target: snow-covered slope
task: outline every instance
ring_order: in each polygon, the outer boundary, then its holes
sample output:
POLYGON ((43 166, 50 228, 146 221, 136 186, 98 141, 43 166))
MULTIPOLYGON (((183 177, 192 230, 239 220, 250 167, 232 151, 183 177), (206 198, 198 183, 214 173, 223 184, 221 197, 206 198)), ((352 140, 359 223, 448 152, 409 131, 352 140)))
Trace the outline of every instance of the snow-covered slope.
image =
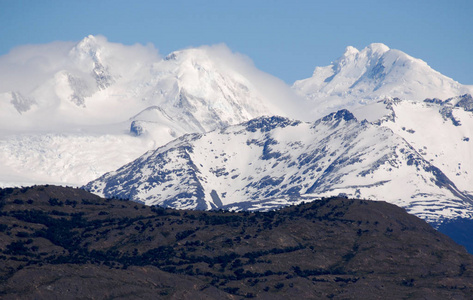
POLYGON ((422 102, 402 100, 386 100, 381 103, 391 112, 387 116, 380 119, 377 123, 389 128, 402 137, 428 161, 434 164, 453 181, 459 189, 473 196, 473 98, 469 94, 461 96, 450 98, 443 101, 439 99, 427 99, 422 102))
POLYGON ((63 183, 81 185, 132 160, 148 150, 164 144, 185 133, 203 132, 246 121, 258 116, 277 114, 296 117, 302 104, 289 88, 281 81, 256 69, 248 58, 231 52, 225 45, 207 46, 176 51, 163 59, 152 46, 133 45, 129 46, 111 43, 101 36, 89 36, 77 43, 56 43, 49 45, 27 46, 15 50, 0 58, 0 78, 4 79, 0 84, 0 150, 0 186, 34 183, 63 183))
POLYGON ((444 99, 467 93, 472 93, 473 87, 463 85, 443 75, 429 67, 424 61, 414 58, 399 50, 389 49, 385 44, 375 43, 360 51, 353 47, 349 46, 341 57, 326 67, 315 67, 312 77, 294 82, 293 88, 301 95, 313 102, 314 113, 318 115, 327 113, 342 108, 353 110, 358 107, 374 101, 386 98, 396 98, 421 101, 426 98, 439 98, 444 99))
POLYGON ((242 124, 203 134, 186 135, 156 150, 147 153, 133 162, 90 183, 85 188, 91 191, 109 197, 129 198, 150 205, 156 204, 178 208, 195 209, 229 208, 236 209, 265 209, 291 203, 294 199, 303 200, 315 197, 345 194, 351 197, 385 200, 405 208, 412 213, 430 221, 461 216, 470 217, 472 212, 472 199, 457 189, 444 173, 426 160, 402 138, 387 128, 356 120, 350 112, 344 110, 331 114, 313 123, 305 123, 279 117, 261 117, 242 124))

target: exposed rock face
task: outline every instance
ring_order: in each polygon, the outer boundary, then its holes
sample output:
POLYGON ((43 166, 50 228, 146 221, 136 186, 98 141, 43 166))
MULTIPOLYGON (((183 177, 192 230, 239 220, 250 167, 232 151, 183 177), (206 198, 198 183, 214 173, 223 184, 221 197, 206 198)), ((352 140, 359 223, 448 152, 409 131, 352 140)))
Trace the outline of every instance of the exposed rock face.
POLYGON ((472 112, 473 110, 473 97, 470 95, 472 94, 465 94, 456 98, 459 100, 455 105, 456 107, 460 107, 464 109, 465 111, 469 111, 472 112))
POLYGON ((33 99, 30 99, 25 97, 19 92, 11 92, 11 99, 10 103, 14 106, 18 113, 22 113, 28 111, 31 107, 33 105, 36 103, 33 99))

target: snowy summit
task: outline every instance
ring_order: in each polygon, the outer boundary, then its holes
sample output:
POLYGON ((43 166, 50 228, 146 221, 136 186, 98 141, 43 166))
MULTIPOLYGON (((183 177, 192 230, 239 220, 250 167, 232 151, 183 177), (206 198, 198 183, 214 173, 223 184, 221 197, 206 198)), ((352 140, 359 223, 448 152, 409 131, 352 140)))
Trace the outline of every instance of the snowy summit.
POLYGON ((296 81, 293 86, 296 92, 312 101, 315 109, 323 114, 342 108, 355 108, 370 102, 387 98, 396 98, 421 101, 427 98, 438 98, 443 99, 473 92, 473 87, 463 85, 437 72, 420 59, 414 58, 401 51, 392 49, 381 43, 373 43, 360 51, 351 46, 347 47, 344 54, 328 66, 315 68, 312 77, 296 81))

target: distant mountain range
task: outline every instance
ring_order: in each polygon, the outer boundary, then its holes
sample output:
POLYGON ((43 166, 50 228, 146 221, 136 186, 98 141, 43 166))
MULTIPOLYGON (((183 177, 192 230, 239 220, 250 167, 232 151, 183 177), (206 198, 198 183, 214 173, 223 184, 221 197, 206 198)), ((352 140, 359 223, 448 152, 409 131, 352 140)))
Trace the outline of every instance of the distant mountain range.
POLYGON ((180 50, 161 59, 154 48, 139 45, 127 46, 108 42, 104 37, 90 36, 75 44, 63 43, 53 49, 45 46, 8 54, 0 59, 1 63, 32 71, 24 74, 21 80, 2 83, 0 93, 1 114, 0 147, 0 181, 3 186, 42 183, 58 183, 79 186, 91 181, 86 188, 108 196, 127 197, 145 203, 197 209, 225 208, 244 209, 269 209, 304 199, 336 195, 390 201, 431 222, 458 217, 471 218, 473 153, 472 87, 463 85, 431 69, 425 62, 381 44, 372 44, 360 51, 350 46, 343 55, 329 66, 316 68, 313 77, 295 82, 292 89, 281 81, 256 69, 248 59, 221 45, 180 50))
POLYGON ((312 123, 305 123, 279 117, 261 117, 242 124, 203 134, 186 135, 156 150, 150 151, 131 163, 88 184, 85 189, 103 196, 134 200, 145 204, 187 209, 212 209, 227 208, 241 210, 269 209, 284 206, 312 198, 324 196, 343 195, 352 198, 384 200, 406 208, 410 212, 430 221, 438 221, 445 218, 465 217, 470 218, 473 212, 473 197, 459 190, 454 183, 438 168, 427 160, 404 139, 386 127, 358 121, 348 110, 341 110, 312 123))

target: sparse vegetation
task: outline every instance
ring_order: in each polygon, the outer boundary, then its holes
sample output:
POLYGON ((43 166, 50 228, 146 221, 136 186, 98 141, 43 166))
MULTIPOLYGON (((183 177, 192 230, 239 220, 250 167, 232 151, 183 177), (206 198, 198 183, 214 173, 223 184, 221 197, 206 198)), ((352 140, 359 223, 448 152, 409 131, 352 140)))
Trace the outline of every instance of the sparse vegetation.
POLYGON ((275 298, 346 298, 350 295, 377 297, 389 292, 390 297, 401 298, 411 295, 421 295, 433 299, 457 296, 467 297, 473 293, 473 260, 471 256, 422 221, 389 204, 340 198, 326 199, 266 213, 250 213, 179 211, 157 207, 145 207, 132 202, 114 199, 101 199, 82 190, 49 186, 28 188, 0 190, 0 297, 10 295, 21 298, 32 298, 38 293, 57 295, 70 292, 71 287, 87 287, 82 297, 125 296, 132 292, 142 298, 169 297, 192 298, 196 297, 220 299, 235 297, 242 298, 257 298, 267 293, 275 298), (119 278, 120 286, 112 291, 107 286, 116 286, 119 278), (189 294, 181 294, 183 286, 190 290, 189 294), (373 290, 373 286, 383 285, 383 289, 373 290))

